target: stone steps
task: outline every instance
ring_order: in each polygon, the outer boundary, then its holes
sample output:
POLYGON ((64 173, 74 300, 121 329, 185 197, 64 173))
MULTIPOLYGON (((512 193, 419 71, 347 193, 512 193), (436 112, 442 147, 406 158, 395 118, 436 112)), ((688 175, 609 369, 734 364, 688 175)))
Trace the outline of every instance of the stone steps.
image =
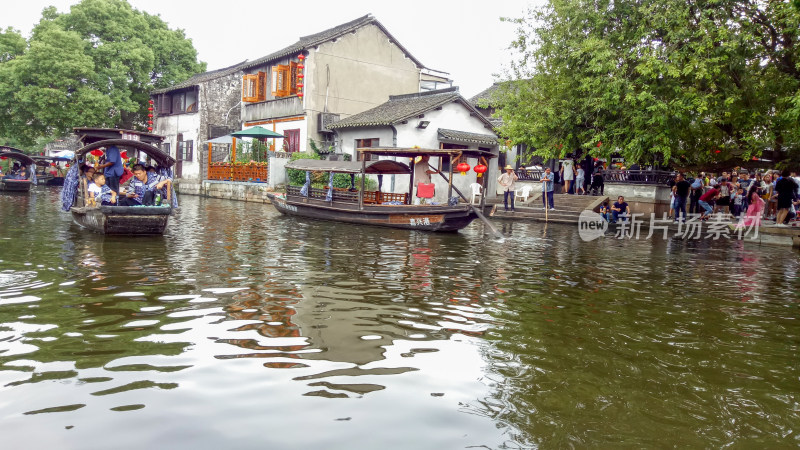
POLYGON ((491 201, 494 205, 489 215, 499 219, 520 219, 546 222, 577 224, 580 214, 587 209, 592 210, 609 197, 603 196, 585 196, 561 194, 554 195, 555 210, 544 210, 541 201, 541 193, 538 193, 524 202, 517 202, 515 206, 515 212, 505 212, 501 197, 498 201, 491 201))

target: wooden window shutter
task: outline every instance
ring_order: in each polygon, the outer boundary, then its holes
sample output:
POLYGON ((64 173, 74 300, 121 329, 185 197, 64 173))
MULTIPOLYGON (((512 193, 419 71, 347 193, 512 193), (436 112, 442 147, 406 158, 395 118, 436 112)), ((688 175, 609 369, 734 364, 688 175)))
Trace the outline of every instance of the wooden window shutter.
POLYGON ((297 62, 290 62, 289 66, 290 68, 289 73, 290 71, 289 82, 289 95, 297 95, 297 62))
POLYGON ((257 85, 256 94, 258 101, 266 101, 266 88, 267 76, 266 72, 258 72, 257 77, 257 85))
POLYGON ((161 94, 158 101, 158 110, 159 114, 170 114, 171 110, 171 100, 170 96, 165 94, 161 94))
POLYGON ((271 95, 274 97, 278 97, 279 83, 279 67, 277 66, 273 66, 272 69, 272 80, 271 78, 272 86, 271 95))
POLYGON ((289 95, 289 65, 278 65, 277 69, 276 90, 277 97, 284 97, 289 95))
POLYGON ((258 82, 258 75, 254 74, 250 75, 244 75, 242 85, 242 102, 254 102, 258 101, 257 93, 256 90, 257 90, 256 86, 258 82))

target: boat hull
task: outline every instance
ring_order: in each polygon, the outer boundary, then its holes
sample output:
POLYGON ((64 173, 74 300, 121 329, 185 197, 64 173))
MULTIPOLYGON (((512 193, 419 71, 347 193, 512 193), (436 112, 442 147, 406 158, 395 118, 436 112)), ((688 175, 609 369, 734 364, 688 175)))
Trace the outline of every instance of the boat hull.
POLYGON ((74 207, 70 209, 74 223, 96 232, 108 235, 160 235, 164 233, 170 215, 172 211, 172 207, 131 207, 102 206, 98 207, 74 207))
POLYGON ((48 186, 63 186, 65 178, 63 177, 55 177, 48 179, 45 184, 48 186))
POLYGON ((272 194, 267 194, 273 205, 282 214, 309 218, 413 230, 445 232, 452 232, 460 230, 470 224, 477 216, 473 210, 467 205, 448 206, 376 205, 368 205, 361 209, 355 204, 339 204, 312 199, 306 199, 286 198, 272 194))
POLYGON ((0 190, 4 191, 15 192, 26 192, 30 191, 32 184, 31 180, 2 180, 0 183, 0 190))

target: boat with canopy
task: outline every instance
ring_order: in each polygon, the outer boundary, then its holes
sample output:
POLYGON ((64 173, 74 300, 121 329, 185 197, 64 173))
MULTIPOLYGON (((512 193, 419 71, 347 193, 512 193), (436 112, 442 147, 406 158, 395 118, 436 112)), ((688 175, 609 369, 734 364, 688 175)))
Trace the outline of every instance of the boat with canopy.
POLYGON ((64 177, 69 166, 70 158, 55 156, 33 156, 31 157, 35 162, 36 173, 39 184, 43 184, 49 186, 63 186, 64 181, 64 177))
POLYGON ((175 160, 159 148, 165 137, 154 134, 130 130, 97 128, 74 128, 75 133, 84 147, 76 150, 72 164, 65 178, 61 196, 63 210, 71 213, 75 223, 93 231, 109 235, 156 235, 164 233, 169 217, 178 205, 173 187, 168 190, 165 204, 158 206, 90 206, 88 200, 87 184, 81 169, 88 153, 115 146, 138 161, 148 160, 155 167, 157 174, 171 178, 175 160))
MULTIPOLYGON (((338 161, 299 159, 286 164, 286 169, 306 171, 306 183, 303 187, 288 185, 285 194, 268 194, 275 208, 283 214, 311 218, 415 230, 434 231, 456 231, 465 227, 477 218, 485 219, 478 209, 469 202, 453 184, 453 167, 460 158, 477 158, 485 161, 496 156, 491 151, 480 149, 429 149, 385 147, 357 148, 361 161, 338 161), (450 157, 449 176, 438 172, 447 182, 447 201, 442 203, 414 204, 414 168, 416 164, 428 164, 419 156, 450 157), (409 176, 408 192, 384 192, 381 179, 387 175, 409 176), (328 172, 328 185, 321 188, 311 186, 311 173, 328 172), (351 185, 348 189, 334 187, 334 174, 351 174, 351 185), (378 180, 378 190, 367 190, 367 178, 374 175, 378 180), (359 188, 355 186, 357 176, 360 184, 359 188), (459 203, 460 196, 466 203, 459 203), (459 197, 453 197, 454 190, 459 197)), ((489 224, 491 231, 496 232, 493 226, 489 224)))
POLYGON ((12 147, 4 146, 0 146, 0 159, 7 160, 13 160, 19 163, 21 166, 20 170, 24 169, 25 173, 24 177, 13 174, 7 174, 0 177, 0 190, 12 192, 29 192, 32 185, 36 185, 37 181, 35 166, 35 162, 29 155, 25 154, 20 150, 12 147))

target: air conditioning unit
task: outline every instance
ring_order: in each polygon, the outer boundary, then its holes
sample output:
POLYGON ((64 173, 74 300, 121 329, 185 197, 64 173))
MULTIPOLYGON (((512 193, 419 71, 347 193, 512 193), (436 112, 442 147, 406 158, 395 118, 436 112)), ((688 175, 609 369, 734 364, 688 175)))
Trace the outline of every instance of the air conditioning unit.
POLYGON ((338 121, 340 117, 339 114, 329 113, 319 113, 318 118, 318 127, 317 131, 321 133, 329 133, 333 131, 327 129, 327 125, 328 126, 338 121))

